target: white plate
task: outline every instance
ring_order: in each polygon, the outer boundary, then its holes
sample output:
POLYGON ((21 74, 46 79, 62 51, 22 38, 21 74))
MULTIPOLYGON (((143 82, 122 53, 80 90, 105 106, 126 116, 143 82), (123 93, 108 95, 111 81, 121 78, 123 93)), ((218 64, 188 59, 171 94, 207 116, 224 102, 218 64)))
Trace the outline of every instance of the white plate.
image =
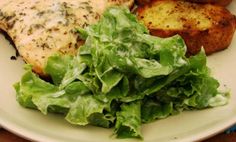
MULTIPOLYGON (((129 139, 123 140, 118 140, 111 137, 112 133, 112 129, 105 129, 91 126, 81 127, 71 125, 64 120, 62 116, 52 114, 45 116, 37 111, 23 108, 16 101, 15 96, 15 92, 12 85, 19 80, 24 72, 22 68, 24 63, 21 59, 15 61, 10 59, 11 56, 15 54, 14 49, 2 35, 0 35, 0 113, 0 125, 12 132, 31 140, 46 142, 96 142, 125 141, 138 141, 129 139)), ((142 132, 144 136, 144 141, 150 142, 154 141, 165 142, 186 142, 200 140, 210 136, 214 135, 236 123, 236 78, 235 74, 236 70, 236 63, 235 59, 236 55, 236 34, 230 48, 224 51, 220 52, 208 57, 208 64, 212 69, 212 73, 223 85, 226 84, 230 89, 231 87, 232 96, 228 105, 220 107, 198 111, 185 112, 178 115, 174 116, 148 124, 142 126, 142 132)), ((234 1, 229 8, 236 15, 236 2, 234 1)))

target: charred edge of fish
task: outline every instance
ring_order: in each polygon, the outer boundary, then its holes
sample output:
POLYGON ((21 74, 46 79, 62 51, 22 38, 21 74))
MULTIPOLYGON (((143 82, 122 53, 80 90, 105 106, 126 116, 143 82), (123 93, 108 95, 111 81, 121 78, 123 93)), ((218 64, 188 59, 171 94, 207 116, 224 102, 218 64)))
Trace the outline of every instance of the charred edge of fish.
POLYGON ((15 51, 15 56, 18 57, 19 55, 19 53, 15 45, 15 44, 12 39, 7 33, 7 32, 4 31, 0 29, 0 33, 2 33, 6 40, 8 40, 10 44, 14 47, 15 51))
POLYGON ((17 60, 17 57, 15 56, 11 56, 10 59, 13 60, 17 60))

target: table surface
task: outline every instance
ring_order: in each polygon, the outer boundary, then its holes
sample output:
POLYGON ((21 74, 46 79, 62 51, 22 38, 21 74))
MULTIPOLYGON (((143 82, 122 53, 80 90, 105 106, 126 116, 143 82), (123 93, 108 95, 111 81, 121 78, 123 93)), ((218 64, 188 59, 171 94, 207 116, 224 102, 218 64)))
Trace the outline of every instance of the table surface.
MULTIPOLYGON (((26 140, 15 135, 5 130, 0 128, 0 142, 31 142, 27 140, 26 140)), ((222 133, 208 139, 204 141, 201 142, 236 142, 236 132, 233 133, 229 134, 222 133)))

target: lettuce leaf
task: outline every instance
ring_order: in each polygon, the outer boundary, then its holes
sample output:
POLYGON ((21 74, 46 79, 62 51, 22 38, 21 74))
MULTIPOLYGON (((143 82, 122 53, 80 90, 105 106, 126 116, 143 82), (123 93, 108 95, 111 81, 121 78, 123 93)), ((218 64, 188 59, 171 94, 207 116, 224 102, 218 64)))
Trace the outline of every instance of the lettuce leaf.
POLYGON ((94 113, 92 114, 88 117, 88 119, 89 123, 96 126, 107 128, 109 128, 113 125, 115 118, 114 116, 108 113, 109 114, 98 113, 94 113))
POLYGON ((134 102, 122 104, 120 107, 121 107, 121 111, 117 112, 116 117, 117 117, 117 121, 115 127, 115 133, 116 133, 118 138, 142 138, 141 131, 141 103, 138 101, 134 101, 134 102))
POLYGON ((150 122, 157 119, 162 119, 168 117, 173 111, 173 103, 171 102, 163 103, 162 101, 162 103, 157 100, 155 99, 157 98, 151 98, 144 100, 141 108, 143 110, 140 112, 142 112, 141 116, 142 118, 142 122, 146 123, 149 122, 150 122))
MULTIPOLYGON (((51 107, 55 106, 63 108, 62 110, 65 110, 69 108, 71 103, 66 95, 64 90, 59 90, 57 86, 51 84, 41 79, 33 73, 31 71, 27 71, 23 76, 20 82, 15 85, 15 88, 17 92, 17 101, 22 105, 26 107, 39 109, 43 114, 47 114, 48 108, 51 107)), ((62 113, 60 110, 58 112, 62 113)), ((50 109, 53 110, 53 108, 50 109)), ((56 108, 55 111, 57 110, 56 108)))
POLYGON ((96 99, 91 95, 81 95, 83 96, 78 96, 76 101, 72 104, 68 113, 66 117, 66 120, 73 124, 81 125, 85 125, 89 123, 88 118, 91 114, 96 113, 102 113, 104 108, 105 108, 106 104, 103 103, 96 99))
POLYGON ((60 54, 49 57, 48 61, 44 69, 45 73, 51 76, 54 84, 59 85, 64 77, 64 76, 68 69, 70 65, 72 58, 73 60, 72 56, 66 55, 58 55, 60 54))

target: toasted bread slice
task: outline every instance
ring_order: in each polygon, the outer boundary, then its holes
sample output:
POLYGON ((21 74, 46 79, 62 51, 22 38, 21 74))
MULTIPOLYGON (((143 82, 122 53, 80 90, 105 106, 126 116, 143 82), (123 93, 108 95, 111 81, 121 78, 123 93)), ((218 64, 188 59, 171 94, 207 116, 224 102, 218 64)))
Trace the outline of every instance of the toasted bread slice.
POLYGON ((222 7, 209 4, 198 4, 187 2, 182 1, 164 0, 157 0, 159 1, 154 1, 148 5, 138 8, 138 19, 146 25, 152 35, 155 35, 161 37, 169 37, 178 34, 182 36, 186 43, 188 50, 188 54, 195 54, 199 52, 202 46, 204 47, 206 54, 210 54, 223 49, 227 48, 230 44, 235 30, 236 24, 236 17, 233 15, 226 9, 222 7))
MULTIPOLYGON (((199 3, 208 3, 222 6, 226 6, 230 4, 232 1, 233 0, 182 0, 185 1, 199 3)), ((150 2, 154 0, 136 0, 138 4, 143 5, 150 3, 150 2)))

